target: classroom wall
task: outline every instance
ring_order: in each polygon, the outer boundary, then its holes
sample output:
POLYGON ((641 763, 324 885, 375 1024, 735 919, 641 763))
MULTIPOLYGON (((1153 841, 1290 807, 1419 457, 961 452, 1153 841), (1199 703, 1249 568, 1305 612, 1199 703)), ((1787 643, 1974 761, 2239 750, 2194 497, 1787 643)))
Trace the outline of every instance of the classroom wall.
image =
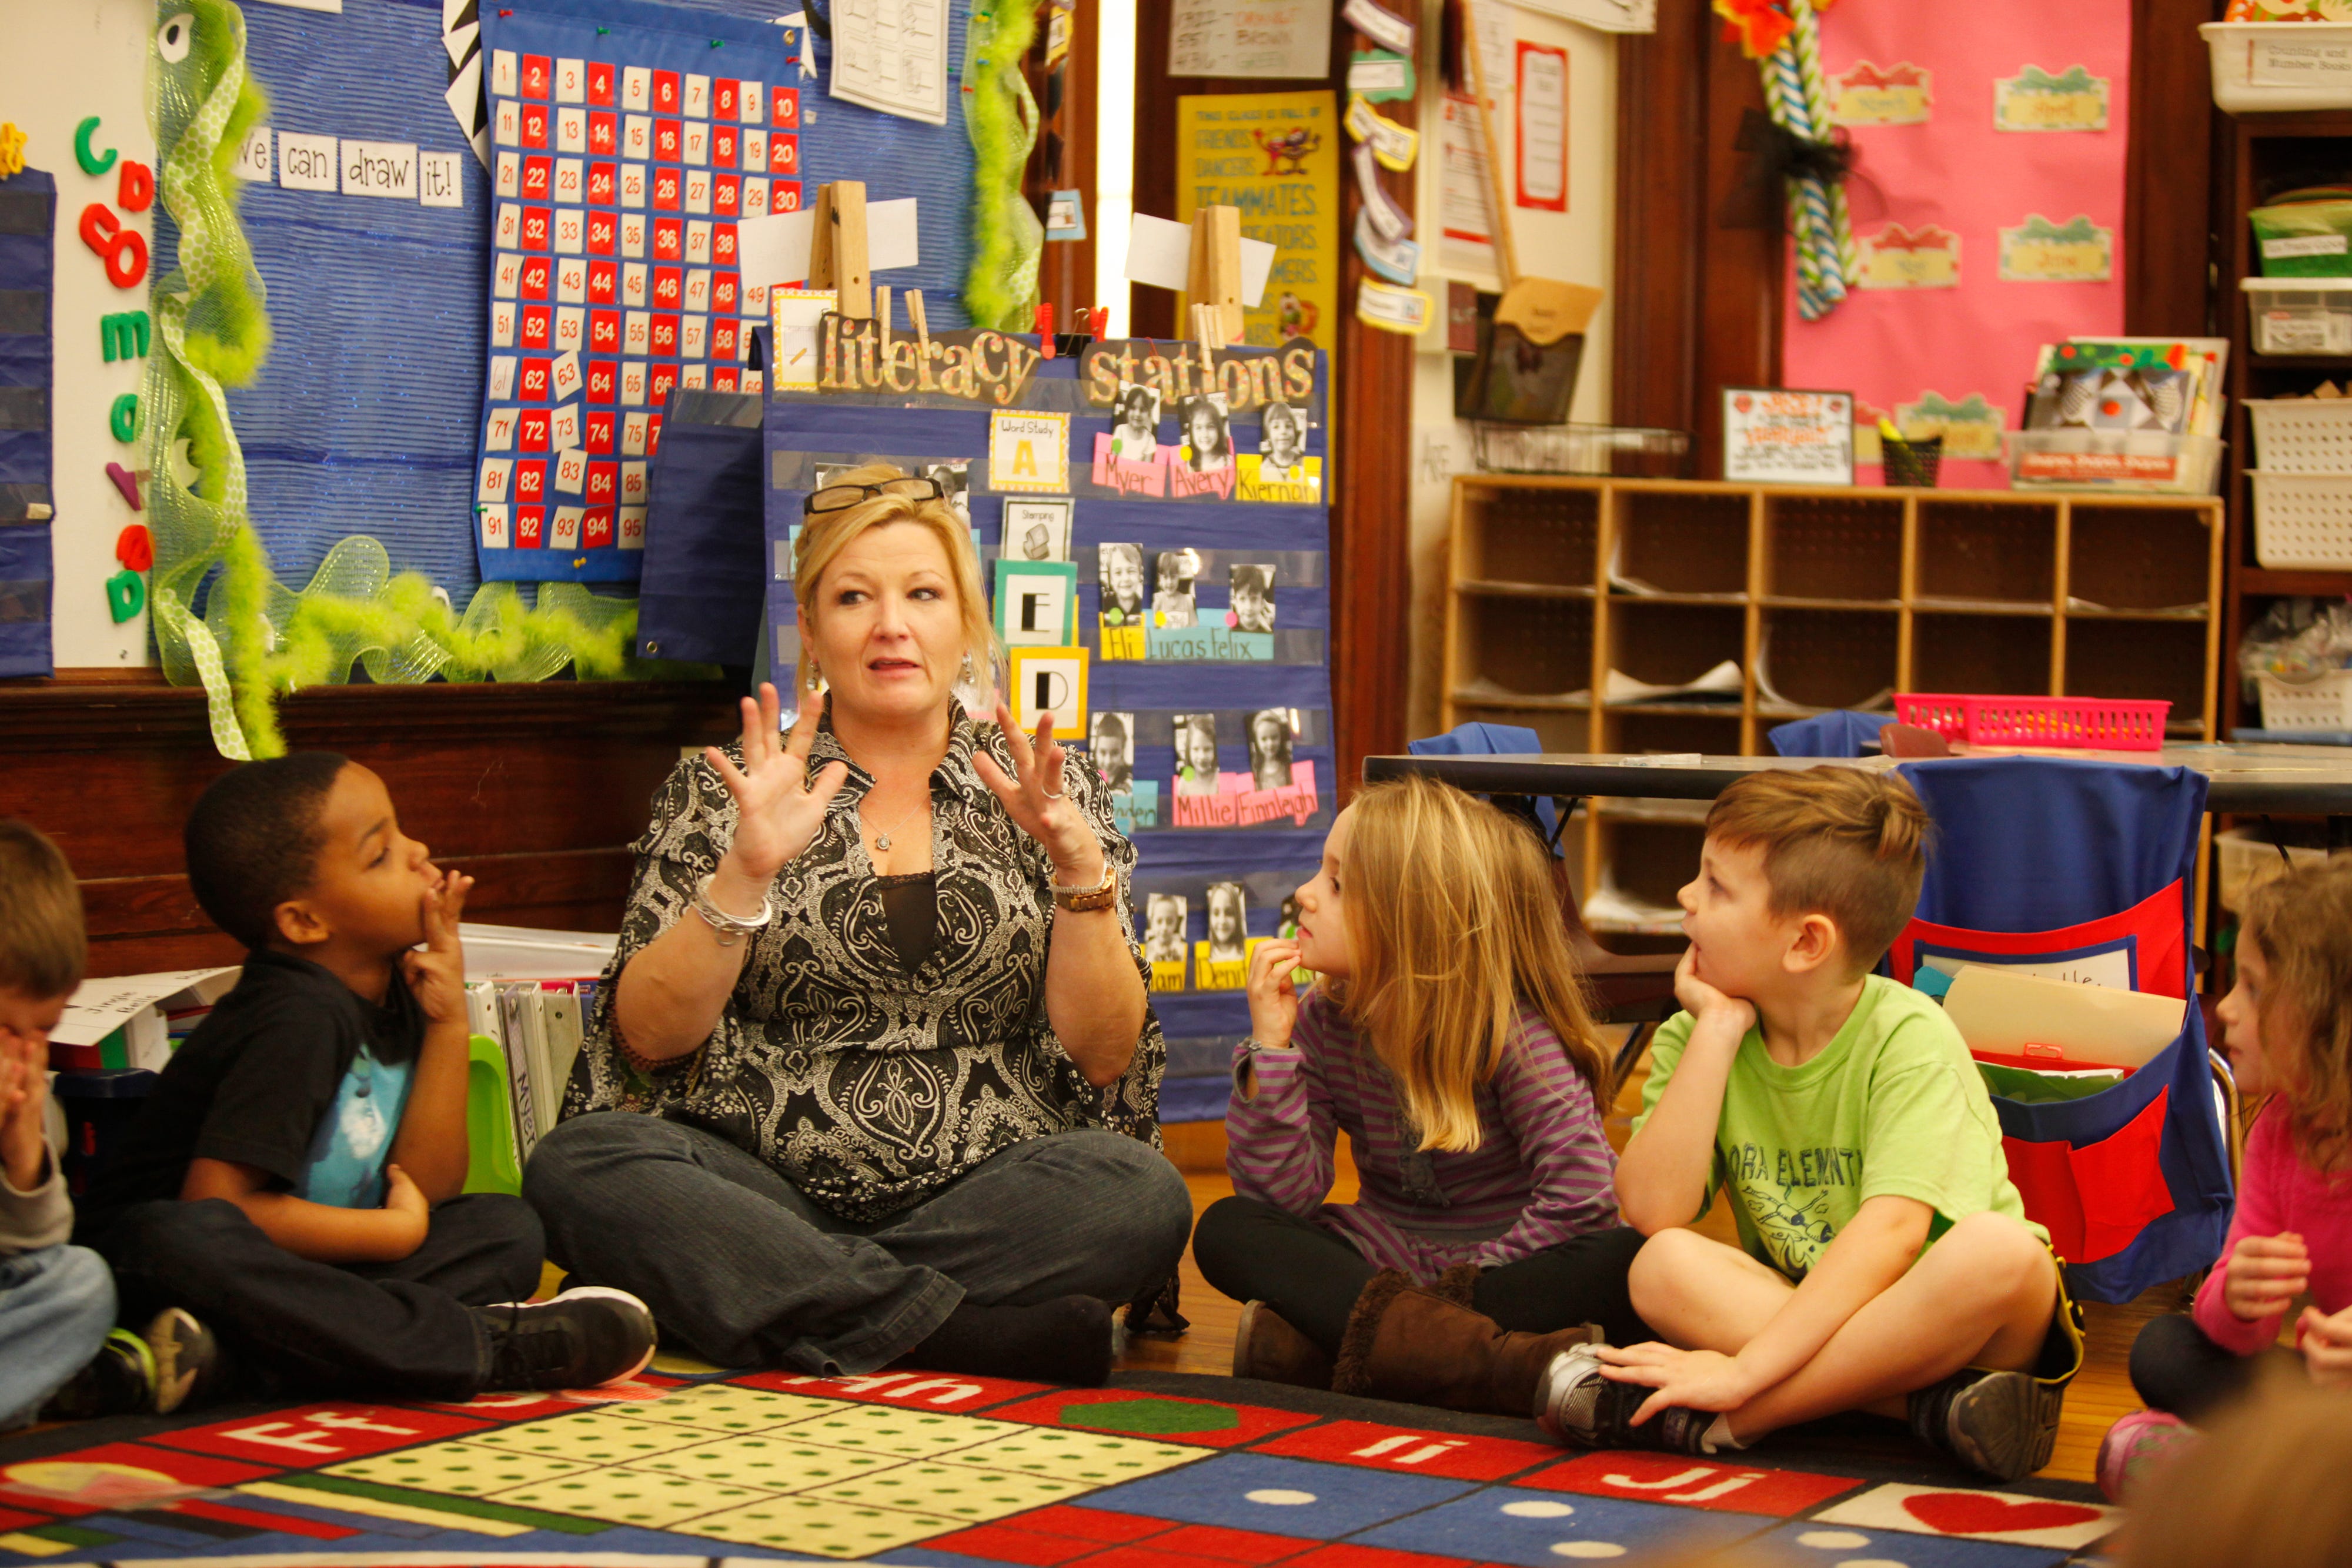
MULTIPOLYGON (((1439 320, 1417 343, 1412 428, 1411 676, 1407 734, 1418 737, 1439 730, 1451 479, 1456 474, 1475 471, 1473 430, 1453 416, 1453 360, 1444 350, 1443 313, 1450 277, 1492 291, 1499 286, 1494 271, 1464 266, 1442 241, 1444 98, 1438 47, 1442 7, 1425 5, 1419 68, 1424 87, 1418 239, 1423 244, 1421 287, 1437 301, 1439 320)), ((1614 36, 1503 0, 1492 0, 1479 12, 1479 24, 1500 18, 1514 37, 1568 50, 1568 204, 1564 214, 1515 206, 1511 217, 1520 268, 1606 289, 1611 287, 1615 220, 1617 39, 1614 36)), ((1608 423, 1611 378, 1611 302, 1604 299, 1591 324, 1570 413, 1576 423, 1608 423)), ((1510 93, 1497 92, 1496 127, 1507 187, 1516 193, 1510 93)))
POLYGON ((146 280, 127 290, 109 283, 103 263, 77 235, 80 214, 91 202, 104 202, 124 225, 152 237, 152 213, 125 214, 116 203, 121 160, 154 164, 153 142, 145 118, 145 57, 155 6, 146 0, 0 0, 0 116, 26 134, 26 164, 52 173, 57 184, 53 404, 54 559, 53 653, 56 666, 140 667, 149 663, 146 613, 117 625, 110 618, 102 584, 120 569, 113 551, 121 528, 139 518, 103 471, 110 460, 136 468, 138 448, 115 442, 107 424, 114 398, 141 389, 145 361, 102 362, 97 324, 101 314, 146 307, 146 280), (117 151, 118 163, 102 176, 84 175, 75 159, 76 126, 92 114, 101 118, 92 152, 117 151))

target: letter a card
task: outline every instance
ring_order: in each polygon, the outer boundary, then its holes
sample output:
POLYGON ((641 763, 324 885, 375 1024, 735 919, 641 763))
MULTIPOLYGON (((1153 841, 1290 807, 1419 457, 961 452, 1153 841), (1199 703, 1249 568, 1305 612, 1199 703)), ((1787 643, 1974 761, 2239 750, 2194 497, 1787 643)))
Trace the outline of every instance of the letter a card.
POLYGON ((1001 559, 995 562, 995 621, 998 632, 1007 647, 1070 647, 1076 643, 1076 567, 1068 561, 1030 561, 1001 559))
POLYGON ((1068 491, 1069 413, 1066 413, 1002 412, 992 413, 988 469, 990 486, 993 490, 1060 493, 1068 491))

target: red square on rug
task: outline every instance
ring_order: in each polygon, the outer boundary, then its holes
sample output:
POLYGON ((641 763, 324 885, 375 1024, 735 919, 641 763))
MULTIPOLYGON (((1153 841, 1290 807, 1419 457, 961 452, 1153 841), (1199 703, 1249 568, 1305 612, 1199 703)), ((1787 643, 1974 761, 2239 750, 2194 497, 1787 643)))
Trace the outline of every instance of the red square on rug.
MULTIPOLYGON (((1227 1542, 1217 1551, 1199 1550, 1205 1542, 1195 1533, 1187 1542, 1187 1531, 1179 1531, 1144 1542, 1104 1551, 1086 1560, 1086 1568, 1235 1568, 1242 1563, 1255 1568, 1278 1561, 1286 1554, 1296 1554, 1302 1542, 1294 1538, 1261 1537, 1269 1555, 1240 1557, 1225 1554, 1234 1549, 1227 1542), (1189 1542, 1194 1550, 1181 1549, 1189 1542)), ((1249 1535, 1244 1531, 1224 1531, 1229 1535, 1249 1535)), ((1190 1527, 1194 1532, 1210 1527, 1190 1527)))
POLYGON ((925 1543, 932 1550, 1027 1568, 1056 1568, 1077 1558, 1101 1550, 1102 1543, 1024 1529, 1016 1525, 989 1524, 938 1538, 925 1543))
POLYGON ((1684 1457, 1626 1451, 1606 1451, 1586 1455, 1517 1481, 1520 1486, 1785 1518, 1863 1485, 1858 1479, 1684 1457))
POLYGON ((926 1545, 938 1551, 1035 1568, 1052 1568, 1108 1546, 1130 1542, 1169 1531, 1170 1521, 1100 1510, 1053 1505, 1008 1521, 980 1526, 930 1541, 926 1545))
POLYGON ((871 1403, 920 1406, 969 1414, 1017 1398, 1046 1392, 1050 1385, 984 1376, 941 1374, 918 1370, 879 1373, 833 1379, 780 1371, 756 1373, 727 1380, 731 1385, 814 1396, 871 1403))
POLYGON ((177 1448, 283 1466, 317 1466, 365 1457, 422 1442, 454 1437, 486 1429, 489 1423, 441 1411, 354 1404, 323 1404, 157 1435, 149 1440, 177 1448))
POLYGON ((1147 1542, 1150 1550, 1169 1552, 1224 1563, 1264 1565, 1297 1554, 1299 1544, 1297 1539, 1213 1525, 1186 1524, 1147 1542))
POLYGON ((1343 1542, 1322 1545, 1291 1561, 1285 1568, 1467 1568, 1467 1560, 1343 1542))
POLYGON ((1316 1421, 1316 1416, 1264 1407, 1175 1397, 1122 1389, 1061 1389, 1034 1399, 989 1411, 993 1419, 1076 1428, 1214 1448, 1233 1447, 1316 1421))
POLYGON ((274 1474, 274 1469, 121 1441, 0 1467, 0 1500, 60 1515, 80 1515, 112 1510, 145 1507, 190 1490, 226 1486, 274 1474))
POLYGON ((1511 1439, 1425 1432, 1344 1419, 1279 1437, 1256 1447, 1258 1452, 1466 1480, 1493 1481, 1559 1458, 1561 1450, 1555 1445, 1511 1439))

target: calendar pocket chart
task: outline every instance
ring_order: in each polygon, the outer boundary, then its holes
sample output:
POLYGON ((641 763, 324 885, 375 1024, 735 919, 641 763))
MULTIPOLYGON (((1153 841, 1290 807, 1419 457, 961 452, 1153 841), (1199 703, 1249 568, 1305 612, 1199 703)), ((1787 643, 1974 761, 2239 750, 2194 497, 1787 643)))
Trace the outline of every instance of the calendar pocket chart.
POLYGON ((765 287, 745 286, 736 261, 739 222, 801 206, 802 76, 775 27, 657 5, 541 3, 481 8, 484 99, 488 120, 489 237, 488 345, 474 501, 477 553, 485 580, 630 581, 639 576, 647 479, 672 388, 760 392, 766 372, 745 360, 767 307, 765 287))

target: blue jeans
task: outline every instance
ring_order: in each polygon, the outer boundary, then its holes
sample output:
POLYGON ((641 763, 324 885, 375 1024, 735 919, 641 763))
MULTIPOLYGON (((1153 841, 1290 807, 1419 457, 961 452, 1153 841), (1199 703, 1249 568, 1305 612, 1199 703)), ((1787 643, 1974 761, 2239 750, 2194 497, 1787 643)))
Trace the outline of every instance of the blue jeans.
POLYGON ((76 1246, 55 1245, 0 1259, 0 1433, 28 1424, 45 1400, 76 1375, 96 1354, 116 1321, 117 1296, 109 1269, 96 1252, 76 1246))
POLYGON ((667 1339, 720 1366, 780 1365, 824 1376, 875 1371, 921 1343, 967 1296, 978 1305, 1030 1304, 1076 1294, 1123 1304, 1173 1273, 1191 1229, 1190 1197, 1182 1176, 1150 1145, 1103 1130, 1080 1130, 1031 1139, 1004 1149, 929 1198, 877 1225, 848 1222, 814 1204, 763 1161, 706 1130, 634 1113, 604 1112, 571 1118, 537 1144, 525 1174, 525 1195, 545 1221, 551 1257, 582 1282, 625 1288, 649 1303, 667 1339))

